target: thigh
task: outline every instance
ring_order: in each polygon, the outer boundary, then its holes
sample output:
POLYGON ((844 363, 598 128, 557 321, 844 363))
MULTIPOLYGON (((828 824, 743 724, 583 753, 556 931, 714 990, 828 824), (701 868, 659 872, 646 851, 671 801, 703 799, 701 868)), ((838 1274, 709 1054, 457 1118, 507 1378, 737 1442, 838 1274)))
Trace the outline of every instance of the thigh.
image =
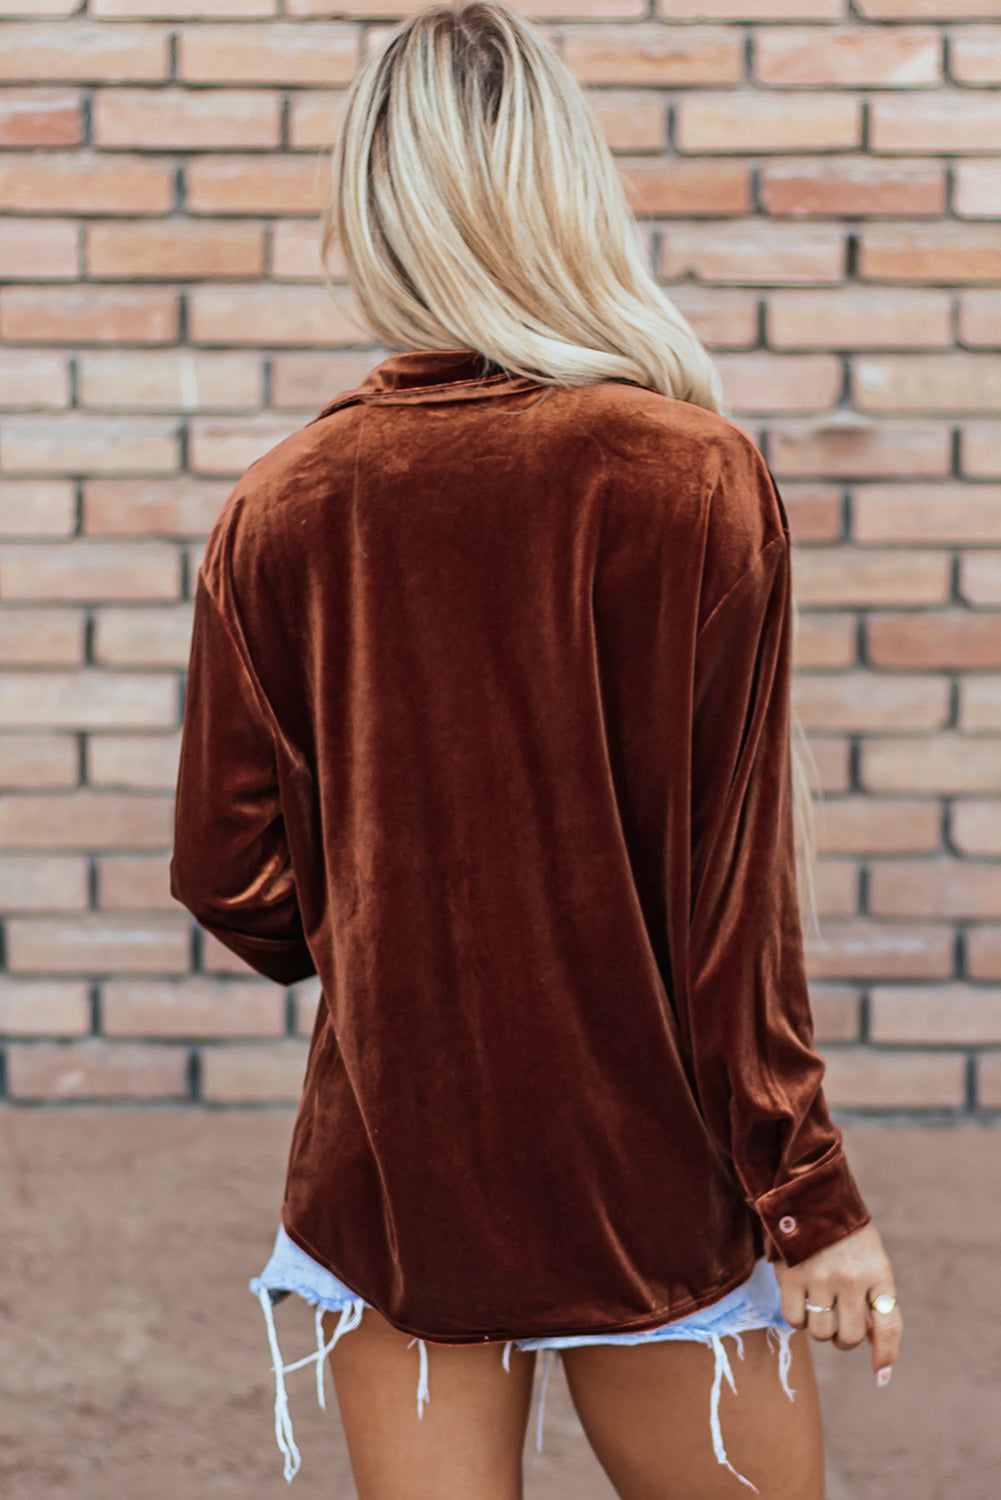
MULTIPOLYGON (((365 1309, 359 1326, 343 1334, 331 1352, 329 1361, 359 1500, 471 1500, 522 1500, 522 1453, 532 1394, 535 1355, 511 1348, 508 1369, 502 1364, 503 1344, 456 1346, 427 1344, 429 1398, 417 1416, 420 1347, 371 1308, 365 1309)), ((337 1322, 336 1314, 324 1315, 325 1338, 330 1339, 337 1322)))
MULTIPOLYGON (((714 1353, 710 1346, 688 1341, 669 1341, 633 1346, 580 1346, 562 1351, 569 1390, 588 1440, 622 1500, 731 1500, 754 1493, 714 1456, 710 1422, 714 1353)), ((777 1340, 762 1328, 741 1335, 745 1357, 741 1361, 732 1335, 723 1339, 736 1385, 736 1395, 724 1377, 718 1410, 727 1460, 757 1487, 761 1500, 824 1500, 823 1449, 820 1407, 808 1332, 797 1330, 789 1341, 792 1360, 786 1379, 796 1398, 790 1402, 779 1377, 777 1340)))

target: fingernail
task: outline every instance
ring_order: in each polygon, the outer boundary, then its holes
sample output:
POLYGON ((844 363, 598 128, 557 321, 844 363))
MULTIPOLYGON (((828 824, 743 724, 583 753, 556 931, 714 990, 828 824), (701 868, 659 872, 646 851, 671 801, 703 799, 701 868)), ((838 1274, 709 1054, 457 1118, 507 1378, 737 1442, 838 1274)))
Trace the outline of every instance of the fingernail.
POLYGON ((888 1366, 878 1371, 877 1376, 877 1385, 884 1386, 889 1383, 892 1373, 892 1367, 888 1366))

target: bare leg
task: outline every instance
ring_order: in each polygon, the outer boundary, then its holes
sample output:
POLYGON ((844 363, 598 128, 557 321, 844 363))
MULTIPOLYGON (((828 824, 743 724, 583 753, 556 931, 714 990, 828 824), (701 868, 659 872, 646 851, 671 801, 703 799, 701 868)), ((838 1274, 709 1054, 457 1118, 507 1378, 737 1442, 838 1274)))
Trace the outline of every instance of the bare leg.
MULTIPOLYGON (((342 1336, 328 1356, 359 1500, 522 1500, 522 1452, 531 1401, 535 1356, 511 1347, 508 1370, 502 1364, 504 1344, 450 1346, 427 1343, 429 1399, 418 1419, 419 1347, 372 1308, 365 1309, 360 1325, 342 1336)), ((325 1338, 331 1338, 338 1318, 329 1312, 323 1317, 325 1338)))
MULTIPOLYGON (((713 1348, 696 1342, 671 1341, 637 1346, 581 1346, 562 1350, 568 1386, 586 1435, 621 1500, 752 1500, 754 1492, 715 1458, 710 1429, 710 1398, 714 1368, 713 1348)), ((809 1335, 804 1329, 791 1336, 792 1362, 786 1378, 796 1397, 792 1402, 781 1385, 774 1336, 769 1344, 765 1328, 741 1334, 745 1356, 741 1361, 733 1336, 723 1339, 738 1392, 734 1394, 724 1379, 718 1412, 728 1461, 758 1488, 760 1500, 824 1500, 824 1467, 821 1416, 809 1335)))

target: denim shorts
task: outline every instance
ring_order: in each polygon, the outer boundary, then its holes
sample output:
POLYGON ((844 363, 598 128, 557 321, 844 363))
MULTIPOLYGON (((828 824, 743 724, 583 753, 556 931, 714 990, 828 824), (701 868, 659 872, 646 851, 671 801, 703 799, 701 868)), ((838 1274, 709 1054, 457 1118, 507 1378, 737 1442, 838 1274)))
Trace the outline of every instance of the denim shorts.
MULTIPOLYGON (((293 1438, 284 1374, 315 1362, 317 1396, 320 1407, 325 1409, 324 1368, 327 1356, 342 1335, 357 1327, 368 1304, 298 1247, 279 1225, 271 1257, 260 1276, 252 1278, 248 1288, 257 1296, 264 1313, 276 1382, 275 1435, 284 1460, 284 1477, 289 1483, 300 1467, 300 1454, 293 1438), (293 1292, 315 1307, 316 1351, 288 1365, 282 1362, 273 1317, 273 1307, 293 1292), (341 1314, 329 1342, 324 1341, 322 1321, 324 1310, 341 1314)), ((763 1327, 776 1333, 780 1381, 790 1401, 795 1394, 787 1382, 792 1353, 788 1344, 795 1329, 783 1318, 779 1285, 772 1264, 762 1256, 745 1282, 709 1306, 645 1332, 514 1339, 506 1342, 502 1361, 509 1370, 510 1348, 544 1351, 536 1443, 541 1452, 544 1404, 551 1351, 572 1346, 599 1344, 631 1345, 675 1339, 702 1342, 714 1348, 715 1366, 709 1414, 714 1451, 718 1461, 758 1494, 757 1487, 729 1463, 723 1446, 718 1407, 724 1375, 733 1393, 738 1392, 722 1338, 733 1335, 741 1360, 744 1356, 741 1333, 763 1327)), ((419 1350, 417 1413, 422 1418, 424 1404, 429 1398, 427 1347, 423 1339, 413 1339, 419 1350)))

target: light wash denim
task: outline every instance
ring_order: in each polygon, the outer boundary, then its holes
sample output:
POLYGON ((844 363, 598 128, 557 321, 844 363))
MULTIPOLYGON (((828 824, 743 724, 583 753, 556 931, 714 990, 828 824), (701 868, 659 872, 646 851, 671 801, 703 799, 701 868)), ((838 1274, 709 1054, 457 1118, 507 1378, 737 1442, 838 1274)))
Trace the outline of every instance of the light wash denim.
MULTIPOLYGON (((358 1326, 367 1303, 299 1248, 279 1225, 272 1253, 264 1271, 248 1283, 264 1311, 276 1382, 275 1429, 277 1444, 284 1458, 284 1477, 289 1483, 300 1467, 301 1458, 294 1439, 283 1375, 315 1361, 318 1403, 325 1410, 324 1369, 327 1356, 341 1336, 358 1326), (316 1351, 288 1365, 282 1362, 274 1322, 273 1307, 293 1292, 315 1307, 316 1351), (324 1344, 322 1318, 324 1310, 341 1314, 330 1340, 324 1344)), ((762 1326, 777 1334, 781 1385, 791 1401, 795 1394, 787 1382, 792 1353, 788 1344, 794 1329, 782 1316, 780 1291, 773 1266, 762 1256, 745 1282, 710 1306, 646 1332, 515 1339, 506 1342, 502 1361, 508 1370, 511 1348, 543 1351, 542 1382, 538 1412, 537 1447, 541 1452, 544 1403, 552 1350, 595 1343, 631 1345, 675 1339, 701 1342, 712 1346, 716 1359, 710 1406, 710 1424, 715 1456, 745 1484, 758 1493, 757 1487, 730 1464, 723 1446, 718 1407, 724 1375, 735 1395, 737 1388, 722 1339, 731 1334, 743 1359, 742 1333, 762 1326)), ((417 1409, 420 1418, 429 1395, 426 1341, 413 1338, 419 1349, 417 1409)))

